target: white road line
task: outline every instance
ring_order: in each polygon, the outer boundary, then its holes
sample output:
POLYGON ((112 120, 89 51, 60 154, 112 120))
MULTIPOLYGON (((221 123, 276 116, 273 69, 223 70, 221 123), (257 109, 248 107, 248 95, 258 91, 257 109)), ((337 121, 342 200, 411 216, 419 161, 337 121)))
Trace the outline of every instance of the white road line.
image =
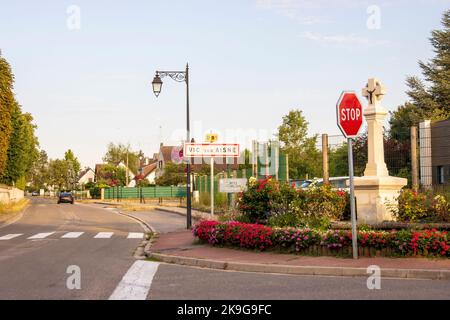
POLYGON ((144 237, 144 233, 138 233, 130 232, 127 237, 129 239, 142 239, 144 237))
POLYGON ((47 233, 39 233, 28 238, 26 238, 31 240, 34 239, 43 239, 55 233, 56 232, 51 232, 47 233))
POLYGON ((152 282, 155 275, 158 269, 159 263, 139 260, 133 264, 124 276, 112 294, 109 298, 109 300, 145 300, 151 287, 152 282))
POLYGON ((93 238, 111 238, 113 236, 113 232, 100 232, 93 238))
POLYGON ((0 237, 0 241, 3 240, 10 240, 12 239, 20 236, 24 234, 10 234, 0 237))
POLYGON ((83 232, 69 232, 65 234, 60 238, 77 238, 81 236, 81 235, 85 233, 83 232))

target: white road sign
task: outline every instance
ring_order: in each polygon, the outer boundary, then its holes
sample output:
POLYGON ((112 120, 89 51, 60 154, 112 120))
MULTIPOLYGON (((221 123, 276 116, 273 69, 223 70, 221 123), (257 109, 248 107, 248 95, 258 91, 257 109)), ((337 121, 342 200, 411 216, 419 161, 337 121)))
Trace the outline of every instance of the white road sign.
POLYGON ((245 178, 228 178, 226 179, 220 179, 219 182, 219 192, 230 193, 236 193, 244 191, 248 190, 247 189, 247 179, 245 178))
POLYGON ((184 157, 222 157, 220 158, 227 157, 239 157, 240 155, 239 144, 225 144, 203 143, 184 143, 184 157))

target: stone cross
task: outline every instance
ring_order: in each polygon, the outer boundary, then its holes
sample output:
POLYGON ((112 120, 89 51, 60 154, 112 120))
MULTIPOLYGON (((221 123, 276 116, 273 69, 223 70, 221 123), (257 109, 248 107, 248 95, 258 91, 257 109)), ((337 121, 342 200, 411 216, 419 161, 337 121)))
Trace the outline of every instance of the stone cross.
POLYGON ((384 86, 376 78, 373 78, 369 79, 367 84, 365 88, 362 89, 362 95, 368 99, 370 105, 376 105, 383 97, 386 93, 386 90, 384 86))

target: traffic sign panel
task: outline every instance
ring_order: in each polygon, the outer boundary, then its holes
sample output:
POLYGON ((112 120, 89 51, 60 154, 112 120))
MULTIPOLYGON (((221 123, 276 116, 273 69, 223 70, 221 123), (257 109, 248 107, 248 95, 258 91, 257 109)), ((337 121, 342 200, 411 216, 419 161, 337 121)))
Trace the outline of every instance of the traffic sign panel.
POLYGON ((184 156, 187 157, 240 157, 239 144, 224 144, 202 143, 184 143, 184 156))
POLYGON ((341 95, 336 106, 337 116, 337 122, 338 126, 346 138, 353 138, 357 137, 363 122, 363 113, 362 106, 358 97, 355 92, 351 91, 344 91, 341 95))

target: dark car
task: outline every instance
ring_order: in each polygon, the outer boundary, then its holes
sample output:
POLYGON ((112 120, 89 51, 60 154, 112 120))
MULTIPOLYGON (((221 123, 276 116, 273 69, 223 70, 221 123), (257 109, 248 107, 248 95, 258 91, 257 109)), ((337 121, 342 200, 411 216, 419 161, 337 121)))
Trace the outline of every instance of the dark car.
POLYGON ((61 192, 58 197, 58 201, 57 202, 58 204, 63 203, 69 203, 74 204, 74 199, 73 195, 69 192, 61 192))

